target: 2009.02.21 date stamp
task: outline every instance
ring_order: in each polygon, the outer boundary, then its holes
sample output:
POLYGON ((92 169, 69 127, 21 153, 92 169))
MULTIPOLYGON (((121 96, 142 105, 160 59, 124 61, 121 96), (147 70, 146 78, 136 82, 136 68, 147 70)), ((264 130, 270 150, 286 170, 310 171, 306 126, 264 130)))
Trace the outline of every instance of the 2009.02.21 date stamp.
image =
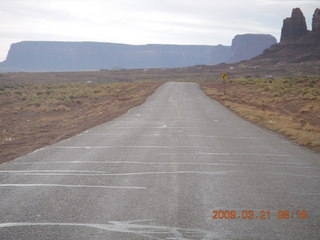
POLYGON ((281 220, 296 219, 304 220, 309 218, 309 215, 307 210, 297 210, 293 211, 287 210, 277 210, 279 211, 263 210, 256 211, 252 210, 243 210, 239 211, 231 210, 215 210, 213 211, 212 212, 212 219, 214 220, 231 219, 245 219, 250 220, 255 219, 260 220, 277 219, 281 220))

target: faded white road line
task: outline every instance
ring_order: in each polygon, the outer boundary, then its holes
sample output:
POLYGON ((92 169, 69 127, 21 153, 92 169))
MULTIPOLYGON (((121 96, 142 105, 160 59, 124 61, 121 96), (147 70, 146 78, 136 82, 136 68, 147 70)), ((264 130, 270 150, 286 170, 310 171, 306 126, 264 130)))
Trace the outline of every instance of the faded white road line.
POLYGON ((90 185, 73 185, 55 184, 0 184, 0 187, 56 187, 75 188, 97 188, 116 189, 145 189, 145 187, 129 186, 108 186, 90 185))
POLYGON ((231 233, 227 232, 212 232, 200 229, 190 229, 166 226, 153 225, 145 224, 141 224, 144 222, 149 222, 154 220, 136 220, 134 221, 110 221, 106 224, 79 223, 56 223, 50 222, 44 223, 28 222, 24 222, 4 223, 0 224, 0 228, 19 227, 28 227, 33 226, 38 227, 42 226, 59 227, 85 227, 108 231, 114 232, 125 233, 130 233, 138 235, 142 237, 147 238, 161 240, 164 238, 159 237, 159 233, 169 235, 165 238, 174 240, 183 239, 190 239, 186 236, 194 235, 193 236, 197 235, 202 236, 202 239, 214 239, 223 237, 231 233))
MULTIPOLYGON (((293 177, 316 178, 320 178, 320 176, 310 175, 295 174, 278 172, 263 172, 239 171, 172 171, 174 172, 166 171, 159 171, 139 172, 117 173, 91 173, 61 172, 61 173, 52 170, 51 174, 50 172, 12 172, 12 174, 21 175, 44 176, 130 176, 149 175, 172 174, 188 174, 211 175, 215 175, 238 174, 244 174, 251 175, 249 174, 271 175, 293 177)), ((63 186, 76 186, 74 187, 81 186, 87 186, 85 185, 60 185, 63 186)), ((6 184, 0 184, 0 187, 10 185, 6 184)), ((118 186, 112 186, 109 188, 115 188, 118 186)), ((53 185, 51 186, 61 186, 59 185, 53 185)), ((21 184, 22 186, 25 184, 21 184)), ((38 184, 39 186, 42 184, 38 184)), ((11 185, 14 186, 15 184, 11 185)), ((28 184, 25 185, 28 186, 28 184)), ((107 187, 109 186, 104 186, 107 187)))

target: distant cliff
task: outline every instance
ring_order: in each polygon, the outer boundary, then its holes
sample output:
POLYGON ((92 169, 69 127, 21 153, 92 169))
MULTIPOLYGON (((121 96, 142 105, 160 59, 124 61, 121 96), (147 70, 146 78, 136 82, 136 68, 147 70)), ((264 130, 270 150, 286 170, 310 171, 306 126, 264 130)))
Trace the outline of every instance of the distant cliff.
POLYGON ((213 65, 223 62, 227 62, 230 57, 230 47, 219 45, 215 46, 179 45, 131 45, 110 43, 88 42, 49 42, 25 41, 11 45, 7 58, 4 62, 0 63, 0 69, 3 71, 68 71, 89 70, 122 68, 172 68, 203 64, 213 65))
POLYGON ((35 41, 25 41, 17 43, 11 45, 8 55, 5 61, 0 64, 0 71, 4 72, 17 71, 77 71, 107 69, 123 68, 127 69, 142 68, 173 68, 197 65, 213 65, 226 62, 235 62, 252 58, 258 55, 266 48, 276 42, 275 38, 270 35, 256 34, 245 34, 243 35, 237 35, 232 42, 232 47, 220 45, 215 46, 193 45, 161 45, 157 44, 143 45, 133 45, 110 43, 88 42, 57 42, 35 41))
POLYGON ((245 34, 241 35, 237 35, 233 38, 232 42, 231 51, 231 56, 229 61, 228 62, 232 63, 237 62, 243 60, 247 60, 252 58, 262 53, 265 49, 270 47, 272 45, 277 43, 277 42, 276 38, 271 35, 265 34, 245 34))

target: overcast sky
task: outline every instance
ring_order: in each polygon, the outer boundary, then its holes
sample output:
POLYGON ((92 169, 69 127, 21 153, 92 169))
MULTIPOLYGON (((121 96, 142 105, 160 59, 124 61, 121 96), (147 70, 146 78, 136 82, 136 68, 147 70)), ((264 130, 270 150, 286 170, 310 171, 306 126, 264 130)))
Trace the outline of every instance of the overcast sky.
POLYGON ((214 45, 218 44, 231 45, 232 38, 237 34, 254 33, 272 34, 279 40, 283 18, 290 16, 292 8, 300 7, 306 17, 308 26, 310 30, 312 15, 315 8, 320 6, 320 0, 0 0, 0 61, 4 60, 11 44, 17 42, 25 40, 50 41, 93 41, 135 44, 160 43, 167 44, 197 44, 214 45))

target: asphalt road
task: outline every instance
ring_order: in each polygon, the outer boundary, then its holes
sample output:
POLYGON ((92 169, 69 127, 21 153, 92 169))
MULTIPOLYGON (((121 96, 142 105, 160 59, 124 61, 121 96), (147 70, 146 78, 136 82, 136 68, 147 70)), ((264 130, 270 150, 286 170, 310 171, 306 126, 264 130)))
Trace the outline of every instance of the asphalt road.
POLYGON ((241 119, 218 103, 208 98, 195 83, 167 83, 162 86, 142 105, 131 110, 126 114, 114 120, 86 131, 74 137, 44 148, 10 162, 0 165, 0 240, 21 239, 83 240, 94 239, 295 239, 320 239, 320 155, 296 145, 277 135, 254 125, 241 119))

